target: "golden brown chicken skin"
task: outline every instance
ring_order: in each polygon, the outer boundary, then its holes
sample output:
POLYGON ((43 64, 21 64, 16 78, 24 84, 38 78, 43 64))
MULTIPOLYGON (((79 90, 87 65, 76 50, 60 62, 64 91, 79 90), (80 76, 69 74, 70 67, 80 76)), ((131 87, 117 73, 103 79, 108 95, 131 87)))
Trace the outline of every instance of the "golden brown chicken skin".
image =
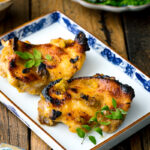
POLYGON ((65 40, 61 38, 51 40, 51 42, 47 44, 43 44, 35 45, 25 42, 20 41, 16 38, 6 41, 1 41, 4 47, 0 56, 0 75, 8 79, 8 82, 12 85, 17 88, 19 92, 27 92, 31 94, 35 94, 39 95, 43 88, 51 81, 53 81, 62 78, 66 80, 70 79, 78 70, 80 70, 84 62, 85 58, 85 51, 89 50, 86 37, 85 37, 84 33, 80 32, 75 38, 75 40, 65 40), (37 67, 34 66, 30 68, 26 68, 25 66, 26 60, 23 59, 16 54, 16 51, 23 52, 28 52, 32 54, 33 54, 34 50, 36 50, 40 52, 42 57, 41 59, 43 60, 39 66, 37 67), (48 54, 51 58, 51 60, 47 60, 46 57, 48 54))
MULTIPOLYGON (((120 82, 115 80, 115 78, 102 75, 98 74, 91 77, 83 77, 72 79, 68 81, 62 80, 61 79, 50 83, 42 92, 40 101, 39 101, 38 105, 39 121, 43 124, 49 125, 53 125, 58 122, 62 122, 68 126, 71 132, 76 132, 76 129, 81 127, 82 125, 87 124, 90 126, 93 124, 89 124, 89 119, 94 116, 97 111, 101 110, 102 107, 106 105, 113 110, 112 97, 117 101, 117 107, 122 109, 127 112, 130 107, 131 103, 134 96, 134 90, 130 86, 121 84, 120 82)), ((119 120, 118 119, 114 120, 107 118, 103 118, 102 121, 111 122, 111 124, 107 126, 101 125, 101 128, 106 132, 114 132, 119 126, 123 121, 125 117, 124 114, 123 119, 119 120)), ((103 116, 99 115, 98 117, 100 118, 103 116)))

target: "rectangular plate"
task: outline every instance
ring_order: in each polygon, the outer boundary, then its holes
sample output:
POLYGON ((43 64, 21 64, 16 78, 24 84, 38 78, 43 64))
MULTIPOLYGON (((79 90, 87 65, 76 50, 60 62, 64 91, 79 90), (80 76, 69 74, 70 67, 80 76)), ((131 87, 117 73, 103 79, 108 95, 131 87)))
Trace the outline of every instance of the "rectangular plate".
MULTIPOLYGON (((34 44, 44 43, 48 43, 52 39, 60 37, 67 39, 74 39, 75 35, 80 31, 83 31, 86 35, 88 39, 88 43, 91 50, 87 54, 86 60, 81 70, 76 73, 75 77, 93 75, 96 73, 103 73, 103 74, 116 77, 116 79, 123 83, 129 84, 134 88, 136 97, 133 100, 131 107, 125 120, 116 132, 109 134, 104 133, 104 137, 100 138, 98 134, 92 133, 97 139, 97 146, 93 145, 87 138, 84 143, 85 144, 81 144, 81 139, 74 133, 69 132, 68 127, 63 124, 59 123, 55 126, 50 127, 40 124, 37 118, 38 115, 37 108, 40 97, 27 94, 28 93, 20 93, 12 86, 8 83, 6 79, 0 77, 0 101, 21 120, 49 145, 51 147, 55 150, 64 149, 74 150, 101 149, 107 149, 107 150, 129 136, 138 130, 150 123, 150 79, 135 67, 128 62, 96 38, 60 12, 55 12, 45 16, 28 23, 0 37, 0 39, 4 39, 7 40, 16 36, 23 41, 27 40, 34 44)), ((2 47, 0 44, 0 50, 2 47)))

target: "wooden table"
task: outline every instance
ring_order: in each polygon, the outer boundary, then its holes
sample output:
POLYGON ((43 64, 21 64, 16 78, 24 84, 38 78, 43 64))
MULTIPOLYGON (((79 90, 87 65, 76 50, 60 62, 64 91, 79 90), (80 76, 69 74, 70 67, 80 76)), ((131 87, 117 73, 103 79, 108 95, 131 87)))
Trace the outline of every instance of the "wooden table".
MULTIPOLYGON (((140 12, 133 12, 117 14, 95 10, 88 9, 81 6, 69 0, 14 0, 14 4, 9 11, 7 17, 0 24, 0 34, 2 34, 25 22, 35 18, 41 15, 51 12, 55 10, 59 10, 68 16, 88 31, 95 35, 99 39, 116 50, 119 54, 128 59, 148 75, 150 75, 150 8, 140 12)), ((16 117, 0 103, 0 143, 4 142, 18 146, 23 148, 27 150, 50 150, 51 148, 47 145, 28 128, 16 117)), ((143 129, 121 143, 111 150, 150 150, 150 125, 149 125, 143 129)))

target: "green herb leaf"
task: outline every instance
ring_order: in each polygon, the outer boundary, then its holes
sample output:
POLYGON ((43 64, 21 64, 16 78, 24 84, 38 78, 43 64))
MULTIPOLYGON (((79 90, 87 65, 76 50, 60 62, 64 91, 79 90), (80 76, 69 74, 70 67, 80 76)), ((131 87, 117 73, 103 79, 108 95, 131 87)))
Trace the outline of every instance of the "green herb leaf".
POLYGON ((112 114, 108 115, 107 115, 104 117, 111 119, 112 119, 112 114))
POLYGON ((91 127, 88 125, 82 125, 82 127, 89 131, 91 130, 91 127))
POLYGON ((45 57, 46 57, 46 59, 50 61, 52 58, 53 57, 47 54, 45 57))
POLYGON ((106 125, 106 126, 110 124, 112 122, 100 122, 101 125, 106 125))
POLYGON ((33 65, 34 67, 35 61, 36 60, 30 60, 25 63, 25 68, 31 68, 33 65))
POLYGON ((41 55, 40 51, 39 51, 36 49, 35 48, 33 52, 35 59, 41 59, 41 55))
POLYGON ((115 120, 122 119, 123 119, 123 116, 120 110, 118 109, 115 110, 117 111, 111 111, 111 115, 104 116, 107 118, 115 120))
POLYGON ((25 54, 31 59, 33 59, 34 58, 32 54, 28 52, 24 52, 24 54, 25 54))
POLYGON ((96 119, 97 117, 97 115, 102 111, 97 111, 95 114, 96 119))
POLYGON ((88 121, 91 122, 97 122, 97 117, 93 116, 95 117, 93 117, 88 121))
POLYGON ((106 104, 105 106, 101 108, 101 114, 104 115, 104 111, 109 111, 109 108, 106 104))
POLYGON ((19 51, 15 51, 16 54, 23 59, 30 59, 25 55, 24 54, 24 53, 19 51))
POLYGON ((34 66, 37 67, 41 64, 42 60, 35 60, 35 62, 34 66))
POLYGON ((27 60, 28 59, 33 58, 33 55, 27 52, 25 52, 15 51, 16 54, 23 59, 27 60))
POLYGON ((106 109, 106 111, 110 109, 109 108, 106 104, 105 106, 101 108, 101 111, 105 111, 106 109))
POLYGON ((88 136, 90 141, 94 144, 96 144, 96 140, 94 136, 88 136))
POLYGON ((97 127, 93 129, 95 130, 93 131, 95 131, 101 135, 102 137, 103 135, 103 133, 101 128, 97 127))
POLYGON ((118 109, 115 110, 117 111, 112 112, 112 119, 123 119, 123 116, 120 110, 118 109))
POLYGON ((117 103, 115 99, 113 97, 112 99, 112 103, 114 108, 118 107, 117 106, 117 103))
POLYGON ((77 128, 76 131, 78 135, 80 138, 84 138, 85 137, 85 133, 81 128, 77 128))
POLYGON ((104 115, 103 111, 101 111, 101 114, 104 115))
POLYGON ((119 108, 119 110, 120 110, 122 114, 127 114, 127 112, 122 109, 119 108))

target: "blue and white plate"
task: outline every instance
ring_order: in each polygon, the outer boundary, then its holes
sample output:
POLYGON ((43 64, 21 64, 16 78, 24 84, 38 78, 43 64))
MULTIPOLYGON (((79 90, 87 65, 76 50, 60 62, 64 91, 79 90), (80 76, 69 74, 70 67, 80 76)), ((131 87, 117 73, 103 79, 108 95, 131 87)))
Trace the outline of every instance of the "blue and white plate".
POLYGON ((150 6, 150 3, 138 6, 135 6, 131 5, 119 7, 107 5, 95 4, 87 2, 84 0, 72 0, 80 4, 85 7, 93 9, 97 9, 107 11, 113 12, 117 12, 120 13, 118 12, 133 11, 137 11, 142 10, 150 6))
MULTIPOLYGON (((86 35, 88 39, 88 43, 91 50, 87 54, 86 60, 82 68, 75 76, 84 76, 93 75, 96 73, 101 73, 112 76, 116 77, 116 79, 122 82, 130 85, 134 88, 135 92, 135 97, 132 104, 128 114, 125 120, 116 132, 109 134, 105 133, 103 138, 101 138, 95 133, 93 133, 97 140, 97 146, 93 145, 89 140, 85 140, 84 144, 81 144, 81 139, 74 133, 69 132, 68 127, 65 125, 60 123, 55 126, 50 127, 40 124, 37 118, 38 114, 37 109, 38 101, 41 97, 27 94, 28 93, 20 93, 12 86, 8 83, 6 79, 0 77, 0 101, 32 130, 51 147, 55 150, 61 150, 65 149, 72 150, 79 150, 96 149, 107 150, 109 149, 149 123, 150 123, 150 79, 140 71, 116 53, 112 49, 108 47, 96 38, 60 12, 54 12, 29 23, 10 32, 1 37, 0 38, 7 40, 14 37, 17 37, 23 41, 27 40, 34 44, 44 43, 48 43, 52 39, 60 37, 67 39, 74 39, 75 35, 80 31, 83 31, 86 35)), ((2 47, 0 44, 0 50, 2 47)))

